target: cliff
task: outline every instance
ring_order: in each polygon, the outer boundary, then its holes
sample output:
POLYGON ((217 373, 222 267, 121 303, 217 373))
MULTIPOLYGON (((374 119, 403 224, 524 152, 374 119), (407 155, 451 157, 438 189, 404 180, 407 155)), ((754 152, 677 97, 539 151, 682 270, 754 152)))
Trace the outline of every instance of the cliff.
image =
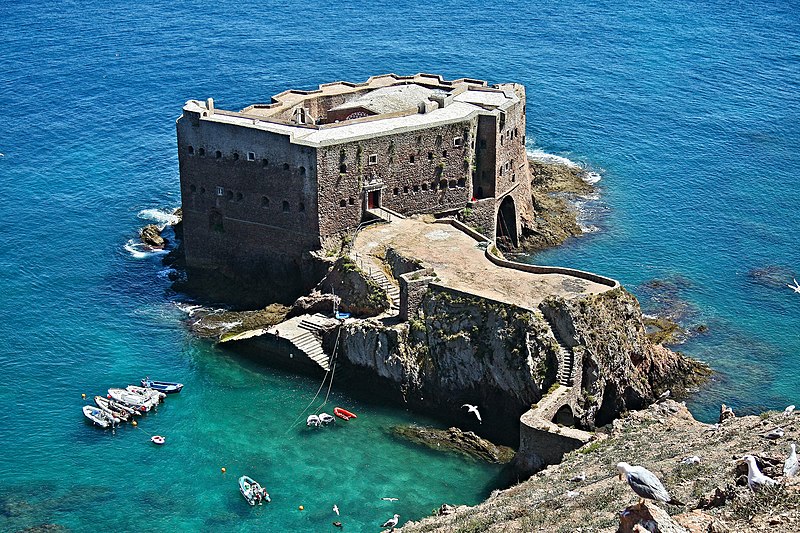
MULTIPOLYGON (((402 532, 515 532, 519 531, 600 532, 630 531, 631 521, 627 519, 638 499, 625 482, 618 480, 615 465, 621 461, 644 466, 656 474, 675 498, 686 503, 685 507, 667 507, 671 519, 660 513, 657 526, 662 531, 721 532, 796 531, 800 525, 800 485, 797 478, 781 478, 783 462, 789 451, 789 443, 800 438, 799 414, 771 413, 730 419, 716 426, 696 422, 683 404, 668 400, 629 414, 599 432, 597 440, 567 455, 561 464, 548 467, 528 480, 505 490, 493 492, 488 500, 474 507, 463 506, 451 510, 449 516, 438 516, 403 525, 402 532), (755 455, 765 474, 783 482, 776 490, 753 494, 746 485, 745 469, 737 459, 748 453, 755 455), (786 433, 775 441, 763 436, 777 426, 783 427, 786 433), (697 455, 699 463, 683 461, 697 455)), ((647 510, 664 505, 648 503, 647 510)))
POLYGON ((432 284, 423 297, 419 314, 405 323, 370 321, 352 321, 344 324, 339 342, 339 362, 365 374, 379 377, 378 388, 395 390, 407 402, 481 433, 499 442, 517 446, 520 416, 538 401, 556 384, 560 352, 564 346, 582 355, 583 367, 579 405, 574 406, 575 426, 591 428, 609 421, 628 409, 640 408, 652 402, 667 387, 679 388, 703 373, 706 367, 648 341, 637 300, 621 288, 598 295, 567 300, 553 297, 547 299, 536 309, 530 310, 473 296, 432 284), (459 407, 465 403, 480 405, 485 422, 480 426, 459 407))

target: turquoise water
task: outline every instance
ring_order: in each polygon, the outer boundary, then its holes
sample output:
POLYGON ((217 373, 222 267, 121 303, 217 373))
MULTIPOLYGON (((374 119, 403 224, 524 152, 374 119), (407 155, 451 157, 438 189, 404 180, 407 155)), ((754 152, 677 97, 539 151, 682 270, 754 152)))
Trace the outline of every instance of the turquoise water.
POLYGON ((800 142, 800 22, 797 2, 593 2, 485 2, 304 4, 153 2, 135 7, 119 1, 42 3, 17 1, 0 4, 0 87, 4 106, 0 129, 0 195, 4 244, 0 259, 2 335, 0 402, 0 531, 55 521, 79 532, 135 529, 313 531, 332 529, 334 502, 348 531, 371 531, 397 511, 403 520, 422 517, 443 502, 476 504, 501 482, 498 469, 411 447, 386 435, 389 425, 421 419, 400 409, 356 399, 334 386, 333 399, 363 415, 354 423, 313 433, 289 425, 318 389, 316 380, 280 373, 188 336, 157 257, 136 258, 124 248, 152 209, 168 209, 179 205, 174 122, 185 99, 213 96, 221 108, 239 108, 288 88, 305 88, 336 79, 359 81, 374 73, 426 71, 527 84, 529 147, 563 155, 600 172, 601 198, 587 207, 598 231, 532 260, 595 270, 622 280, 651 311, 665 306, 663 295, 646 289, 648 279, 669 280, 669 308, 680 308, 686 324, 707 324, 710 332, 692 338, 680 348, 719 369, 717 380, 690 400, 699 417, 711 420, 721 400, 743 413, 797 403, 800 297, 784 286, 798 273, 800 142), (110 433, 83 423, 80 396, 134 381, 145 374, 186 382, 186 390, 140 424, 110 433), (250 509, 237 493, 236 476, 245 472, 264 482, 274 499, 269 506, 250 509), (167 435, 167 445, 157 448, 147 442, 152 432, 167 435), (754 278, 747 272, 765 268, 773 275, 754 278), (391 505, 378 499, 384 495, 401 498, 391 505))

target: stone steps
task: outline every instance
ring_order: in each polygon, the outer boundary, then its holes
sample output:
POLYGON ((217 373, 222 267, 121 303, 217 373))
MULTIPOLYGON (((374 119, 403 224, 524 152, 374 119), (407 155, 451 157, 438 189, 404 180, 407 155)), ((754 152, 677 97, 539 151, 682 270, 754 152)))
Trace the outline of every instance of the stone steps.
POLYGON ((365 272, 370 278, 378 284, 378 286, 385 290, 390 301, 390 310, 386 313, 394 315, 399 314, 400 302, 400 288, 391 281, 390 281, 380 265, 370 256, 365 258, 355 253, 353 259, 365 272))

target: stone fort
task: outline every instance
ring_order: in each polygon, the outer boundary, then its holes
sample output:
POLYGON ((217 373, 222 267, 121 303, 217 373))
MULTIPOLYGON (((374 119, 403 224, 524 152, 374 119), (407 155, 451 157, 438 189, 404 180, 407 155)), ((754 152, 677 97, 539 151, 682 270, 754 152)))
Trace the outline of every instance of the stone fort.
POLYGON ((435 75, 421 73, 413 76, 383 75, 372 77, 363 83, 336 82, 321 85, 315 91, 288 90, 273 97, 270 104, 253 104, 237 112, 217 109, 212 99, 187 101, 177 122, 177 129, 186 265, 191 269, 216 272, 235 280, 258 280, 277 284, 293 294, 308 289, 320 276, 314 260, 337 248, 366 220, 416 214, 447 215, 468 208, 476 226, 496 240, 517 246, 523 220, 532 216, 529 168, 525 148, 525 88, 517 83, 490 85, 484 81, 465 78, 449 81, 435 75))

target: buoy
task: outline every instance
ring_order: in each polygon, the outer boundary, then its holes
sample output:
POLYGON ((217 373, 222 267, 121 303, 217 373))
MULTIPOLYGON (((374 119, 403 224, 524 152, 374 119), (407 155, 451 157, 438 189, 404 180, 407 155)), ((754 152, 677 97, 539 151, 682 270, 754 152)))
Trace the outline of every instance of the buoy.
POLYGON ((222 467, 221 470, 222 473, 226 473, 226 468, 224 467, 222 467))
POLYGON ((135 420, 134 419, 131 423, 134 427, 138 426, 138 422, 135 420))
POLYGON ((156 436, 151 437, 151 441, 156 444, 159 445, 163 445, 165 441, 165 437, 158 435, 154 435, 156 436))
POLYGON ((82 393, 82 399, 85 399, 86 398, 86 394, 84 393, 82 393))
POLYGON ((301 505, 297 508, 301 511, 305 510, 304 509, 304 506, 302 505, 301 505))

